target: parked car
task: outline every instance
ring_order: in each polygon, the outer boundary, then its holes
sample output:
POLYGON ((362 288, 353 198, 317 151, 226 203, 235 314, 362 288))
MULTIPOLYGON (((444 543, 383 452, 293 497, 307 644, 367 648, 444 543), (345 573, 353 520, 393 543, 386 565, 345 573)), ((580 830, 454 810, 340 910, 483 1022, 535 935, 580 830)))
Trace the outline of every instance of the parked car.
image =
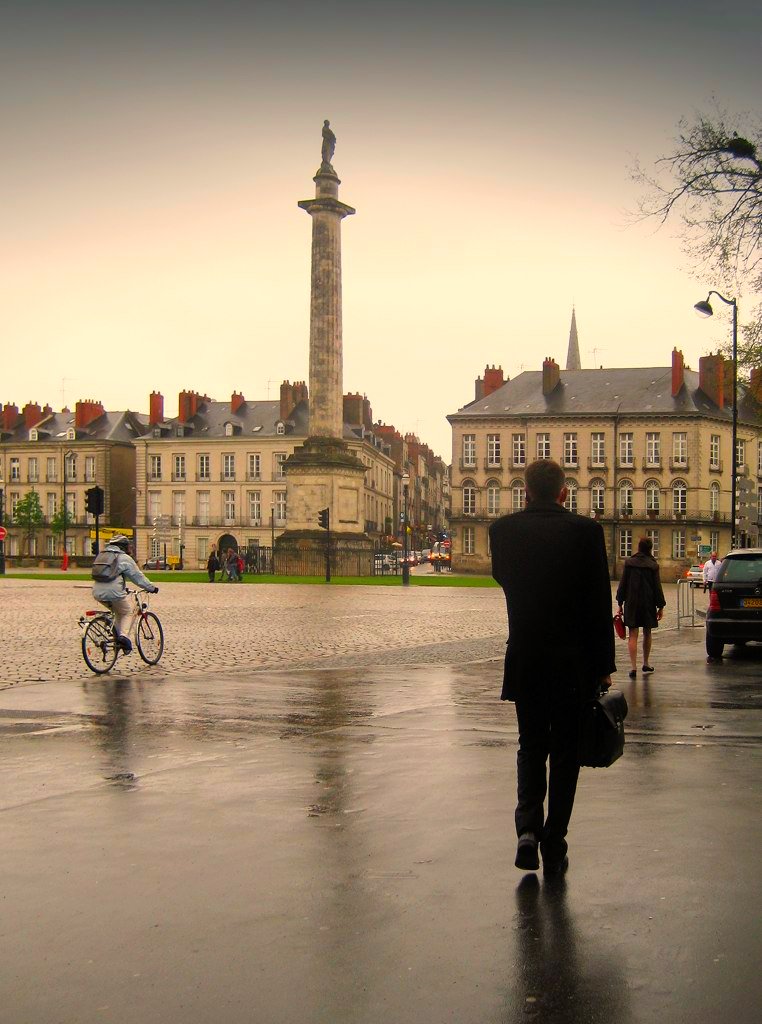
POLYGON ((148 570, 163 570, 167 569, 167 565, 162 557, 157 558, 150 558, 145 562, 143 564, 143 569, 148 570))
POLYGON ((696 587, 703 586, 703 573, 704 563, 690 565, 690 568, 684 573, 684 578, 688 579, 692 588, 696 587))
POLYGON ((762 548, 748 548, 733 551, 726 555, 712 587, 706 621, 706 651, 710 659, 721 659, 725 644, 744 644, 750 641, 762 642, 762 548))

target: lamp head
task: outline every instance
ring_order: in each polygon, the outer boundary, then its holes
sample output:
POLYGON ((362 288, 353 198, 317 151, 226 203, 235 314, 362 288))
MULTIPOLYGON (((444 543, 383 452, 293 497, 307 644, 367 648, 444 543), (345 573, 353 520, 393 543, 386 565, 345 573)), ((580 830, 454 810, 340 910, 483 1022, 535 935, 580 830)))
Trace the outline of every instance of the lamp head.
POLYGON ((694 309, 703 317, 709 317, 713 315, 713 310, 707 298, 707 300, 700 301, 694 305, 694 309))

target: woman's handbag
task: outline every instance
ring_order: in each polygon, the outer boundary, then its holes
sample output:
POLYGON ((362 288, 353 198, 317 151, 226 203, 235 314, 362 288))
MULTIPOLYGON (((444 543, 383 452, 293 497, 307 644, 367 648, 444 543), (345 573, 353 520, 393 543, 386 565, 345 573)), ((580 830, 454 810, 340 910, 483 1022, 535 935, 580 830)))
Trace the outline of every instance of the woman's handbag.
POLYGON ((624 722, 628 712, 627 702, 621 691, 610 688, 583 705, 580 714, 579 747, 579 762, 581 766, 594 767, 608 767, 622 755, 625 741, 624 722))
POLYGON ((613 621, 614 629, 618 638, 622 639, 626 639, 627 633, 622 614, 618 613, 613 616, 613 621))

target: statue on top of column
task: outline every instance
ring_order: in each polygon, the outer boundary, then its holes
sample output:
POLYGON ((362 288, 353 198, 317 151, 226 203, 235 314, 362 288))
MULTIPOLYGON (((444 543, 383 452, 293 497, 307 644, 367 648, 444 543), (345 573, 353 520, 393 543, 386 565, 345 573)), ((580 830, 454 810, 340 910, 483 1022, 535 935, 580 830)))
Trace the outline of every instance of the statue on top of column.
POLYGON ((323 165, 331 166, 331 162, 335 151, 336 139, 334 132, 330 129, 330 124, 328 120, 324 120, 322 131, 322 148, 321 152, 323 165))

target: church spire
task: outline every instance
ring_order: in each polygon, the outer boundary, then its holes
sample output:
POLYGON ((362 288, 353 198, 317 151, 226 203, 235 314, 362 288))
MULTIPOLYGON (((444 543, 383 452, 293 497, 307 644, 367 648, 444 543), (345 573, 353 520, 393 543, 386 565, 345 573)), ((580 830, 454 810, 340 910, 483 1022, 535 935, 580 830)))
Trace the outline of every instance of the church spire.
POLYGON ((566 370, 574 370, 581 369, 581 364, 575 310, 573 306, 570 330, 566 366, 566 370))

